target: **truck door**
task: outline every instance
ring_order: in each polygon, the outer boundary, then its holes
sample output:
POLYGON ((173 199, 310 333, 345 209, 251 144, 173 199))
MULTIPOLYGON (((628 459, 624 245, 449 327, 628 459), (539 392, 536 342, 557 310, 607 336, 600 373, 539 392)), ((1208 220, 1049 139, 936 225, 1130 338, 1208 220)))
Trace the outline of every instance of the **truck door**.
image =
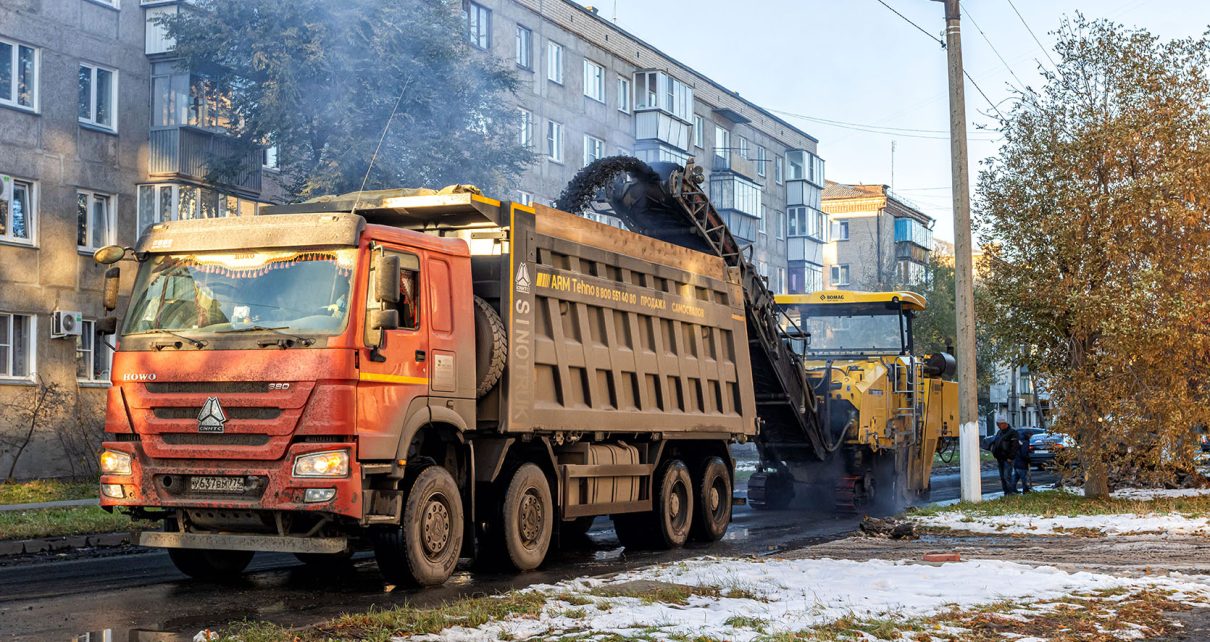
MULTIPOLYGON (((397 306, 400 321, 397 329, 384 331, 377 354, 366 348, 361 348, 358 398, 359 456, 363 459, 392 459, 399 443, 400 432, 412 411, 418 411, 429 391, 429 312, 424 306, 428 275, 422 268, 422 252, 386 247, 380 251, 400 258, 400 297, 397 306)), ((366 318, 364 330, 366 345, 377 341, 378 331, 371 329, 366 318)))

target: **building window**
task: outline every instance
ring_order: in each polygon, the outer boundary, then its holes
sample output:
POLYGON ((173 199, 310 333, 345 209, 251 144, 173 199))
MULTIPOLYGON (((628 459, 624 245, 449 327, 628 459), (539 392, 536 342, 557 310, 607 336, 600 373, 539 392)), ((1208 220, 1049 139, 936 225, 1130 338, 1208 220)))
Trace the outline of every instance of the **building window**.
POLYGON ((789 167, 788 180, 805 180, 807 169, 807 152, 799 150, 788 152, 786 156, 789 167))
POLYGON ((777 282, 775 288, 775 292, 780 293, 784 293, 787 291, 786 272, 785 268, 779 267, 777 269, 777 282))
POLYGON ((704 148, 704 118, 700 115, 694 114, 693 119, 694 127, 693 131, 694 145, 698 148, 704 148))
POLYGON ((139 185, 137 191, 137 223, 136 236, 140 236, 148 226, 159 222, 188 219, 242 216, 250 216, 256 214, 258 202, 191 185, 164 183, 139 185))
POLYGON ((32 182, 5 175, 0 175, 0 242, 8 242, 32 245, 34 241, 35 209, 35 190, 32 182))
POLYGON ((605 103, 605 70, 603 66, 589 60, 585 59, 583 69, 583 81, 584 85, 583 89, 584 95, 599 102, 605 103))
POLYGON ((836 240, 845 241, 849 240, 849 221, 839 221, 837 228, 836 240))
POLYGON ((584 140, 583 164, 586 166, 592 162, 602 158, 604 154, 604 141, 595 137, 585 134, 584 140))
POLYGON ((715 156, 726 159, 728 157, 730 145, 730 132, 721 126, 715 125, 715 156))
POLYGON ((111 195, 87 191, 77 191, 77 245, 80 250, 93 250, 114 243, 114 213, 113 202, 116 198, 111 195))
POLYGON ((691 121, 693 114, 693 91, 690 86, 662 72, 648 71, 635 74, 636 91, 635 96, 635 107, 640 110, 649 109, 658 109, 675 116, 687 124, 691 121))
POLYGON ((32 316, 18 314, 0 313, 0 378, 29 379, 34 371, 34 321, 32 316))
POLYGON ((532 70, 532 30, 517 24, 516 29, 516 63, 518 67, 528 70, 532 70))
POLYGON ((831 285, 834 287, 849 285, 850 273, 850 267, 847 263, 843 265, 835 265, 831 267, 831 285))
POLYGON ((774 175, 776 184, 781 185, 784 181, 784 169, 783 158, 780 156, 775 156, 774 161, 774 175))
POLYGON ((756 169, 757 175, 763 178, 767 176, 766 161, 767 163, 767 156, 766 147, 757 145, 756 150, 756 169))
POLYGON ((109 383, 112 359, 112 351, 102 335, 96 332, 96 320, 83 320, 81 330, 81 334, 76 337, 76 360, 77 380, 86 383, 109 383))
POLYGON ((740 136, 742 137, 738 137, 738 148, 739 156, 745 160, 749 159, 749 144, 747 138, 740 136))
POLYGON ((275 145, 267 145, 261 148, 261 158, 262 168, 269 170, 275 171, 280 169, 278 153, 278 147, 275 145))
POLYGON ((37 110, 37 92, 40 51, 35 48, 12 41, 0 39, 0 104, 24 108, 31 110, 37 110))
POLYGON ((78 90, 79 108, 78 118, 81 123, 110 130, 116 132, 117 80, 117 71, 86 64, 81 64, 79 68, 78 90))
POLYGON ((173 62, 153 63, 152 74, 152 128, 177 127, 187 125, 224 131, 233 124, 230 96, 228 92, 211 79, 177 70, 173 62))
POLYGON ((766 205, 762 203, 761 206, 760 211, 759 232, 763 235, 767 235, 767 227, 768 209, 766 205))
POLYGON ((630 113, 631 109, 631 84, 628 78, 618 77, 618 110, 625 113, 630 113))
POLYGON ((563 125, 554 121, 548 121, 547 125, 546 142, 546 151, 548 159, 554 162, 563 162, 563 157, 562 149, 563 147, 563 125))
POLYGON ((468 40, 472 46, 485 50, 490 48, 490 34, 491 12, 487 8, 468 0, 463 1, 463 14, 468 40))
POLYGON ((563 47, 555 42, 548 42, 547 51, 547 76, 548 80, 559 84, 563 84, 563 47))
POLYGON ((520 109, 520 127, 518 141, 522 147, 529 149, 533 147, 534 139, 533 141, 534 132, 533 128, 534 120, 533 113, 525 109, 520 109))
POLYGON ((786 217, 785 213, 781 211, 776 211, 776 238, 780 240, 785 238, 786 230, 786 217))
POLYGON ((522 205, 529 206, 533 206, 533 195, 528 192, 518 190, 517 195, 517 202, 522 205))

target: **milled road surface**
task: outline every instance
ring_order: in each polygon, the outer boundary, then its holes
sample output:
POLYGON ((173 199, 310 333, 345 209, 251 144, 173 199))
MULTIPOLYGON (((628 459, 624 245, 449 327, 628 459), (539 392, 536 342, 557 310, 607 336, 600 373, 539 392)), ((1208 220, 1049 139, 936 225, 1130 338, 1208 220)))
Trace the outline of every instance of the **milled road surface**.
MULTIPOLYGON (((711 545, 693 545, 679 551, 628 553, 618 545, 608 518, 598 518, 587 540, 557 553, 540 570, 520 575, 485 574, 461 567, 444 587, 416 591, 385 587, 371 557, 361 554, 344 573, 327 573, 305 567, 287 554, 259 554, 246 575, 233 585, 189 581, 176 570, 163 552, 153 551, 0 567, 0 640, 71 640, 91 632, 85 639, 139 642, 190 640, 199 630, 246 618, 272 621, 287 625, 304 625, 347 612, 407 603, 420 606, 445 602, 464 596, 488 593, 580 576, 609 573, 699 555, 759 555, 788 550, 841 537, 857 528, 860 518, 812 515, 796 509, 761 513, 739 505, 725 540, 711 545)), ((933 476, 933 501, 957 498, 959 481, 956 472, 933 476)), ((983 490, 999 490, 995 472, 983 471, 983 490)), ((1035 482, 1046 483, 1054 478, 1037 472, 1035 482)))

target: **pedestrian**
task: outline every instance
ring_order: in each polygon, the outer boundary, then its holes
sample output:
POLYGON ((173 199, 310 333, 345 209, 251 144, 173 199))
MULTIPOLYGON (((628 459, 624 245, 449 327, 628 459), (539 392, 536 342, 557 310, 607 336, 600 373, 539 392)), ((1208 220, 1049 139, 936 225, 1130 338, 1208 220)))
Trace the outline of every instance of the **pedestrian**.
POLYGON ((1013 459, 1014 478, 1013 483, 1014 492, 1019 481, 1022 493, 1028 493, 1032 492, 1029 480, 1031 462, 1029 448, 1029 437, 1018 432, 1019 444, 1013 459))
POLYGON ((1015 494, 1014 462, 1019 450, 1020 440, 1017 431, 1008 423, 1006 415, 1002 413, 997 413, 995 419, 998 430, 990 445, 990 451, 997 461, 1002 489, 1005 495, 1015 494))

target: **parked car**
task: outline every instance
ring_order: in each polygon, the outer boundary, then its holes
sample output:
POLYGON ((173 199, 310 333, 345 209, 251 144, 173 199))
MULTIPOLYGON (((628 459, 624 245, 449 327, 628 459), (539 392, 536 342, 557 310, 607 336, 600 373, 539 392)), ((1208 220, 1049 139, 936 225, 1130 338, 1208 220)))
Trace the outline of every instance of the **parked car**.
MULTIPOLYGON (((1021 440, 1030 440, 1034 435, 1046 432, 1042 429, 1034 427, 1024 427, 1017 429, 1021 440)), ((998 432, 998 428, 994 434, 983 436, 980 440, 980 446, 982 450, 990 451, 992 443, 998 432)))
POLYGON ((1030 463, 1039 470, 1049 466, 1053 465, 1057 453, 1075 445, 1074 441, 1069 435, 1040 431, 1031 436, 1029 441, 1030 463))

